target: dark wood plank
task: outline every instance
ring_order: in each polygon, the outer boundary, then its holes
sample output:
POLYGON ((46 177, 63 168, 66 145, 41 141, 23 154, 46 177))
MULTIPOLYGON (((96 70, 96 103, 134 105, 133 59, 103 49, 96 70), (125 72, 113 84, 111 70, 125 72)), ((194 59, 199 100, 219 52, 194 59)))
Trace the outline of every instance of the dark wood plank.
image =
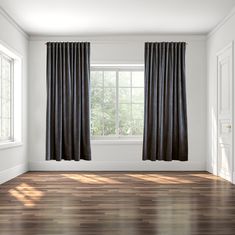
POLYGON ((178 235, 218 235, 235 235, 235 186, 219 178, 205 172, 76 172, 28 172, 0 186, 0 235, 99 235, 146 235, 166 235, 171 234, 178 235))

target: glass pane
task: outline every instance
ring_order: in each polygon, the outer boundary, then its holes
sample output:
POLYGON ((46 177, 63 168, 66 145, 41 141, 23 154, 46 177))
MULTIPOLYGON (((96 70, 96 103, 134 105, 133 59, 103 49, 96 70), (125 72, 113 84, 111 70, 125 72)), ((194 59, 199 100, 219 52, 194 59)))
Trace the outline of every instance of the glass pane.
POLYGON ((142 135, 143 133, 143 120, 133 120, 132 125, 132 135, 142 135))
POLYGON ((104 135, 115 135, 116 126, 115 123, 116 122, 115 117, 115 106, 111 104, 108 104, 104 105, 104 135))
POLYGON ((129 104, 120 104, 119 107, 119 134, 122 135, 130 135, 131 133, 131 114, 130 109, 131 111, 131 105, 129 104))
POLYGON ((104 115, 104 120, 115 120, 115 106, 111 104, 105 104, 103 109, 104 115))
POLYGON ((104 103, 110 103, 114 105, 116 102, 116 89, 114 88, 104 88, 104 103))
POLYGON ((2 98, 6 99, 10 99, 11 97, 11 87, 10 80, 4 79, 3 77, 2 82, 2 98))
POLYGON ((119 88, 119 103, 130 103, 131 101, 131 89, 129 88, 119 88))
POLYGON ((103 101, 103 88, 92 88, 91 91, 91 107, 99 106, 102 105, 103 101))
POLYGON ((102 104, 98 104, 94 105, 91 109, 91 131, 92 135, 99 136, 101 136, 103 133, 103 117, 102 104))
POLYGON ((121 71, 123 72, 119 72, 119 87, 129 87, 131 86, 131 82, 129 81, 131 81, 130 77, 131 79, 131 73, 129 72, 125 72, 121 71))
POLYGON ((91 71, 91 86, 94 87, 103 87, 103 72, 101 71, 91 71))
POLYGON ((5 100, 7 99, 2 98, 2 112, 1 117, 4 118, 10 118, 11 113, 10 100, 5 100))
POLYGON ((98 119, 103 120, 103 116, 102 111, 103 113, 102 109, 103 110, 102 104, 98 104, 96 105, 91 108, 91 119, 98 119))
POLYGON ((132 102, 135 103, 143 103, 144 101, 144 88, 132 88, 132 102))
POLYGON ((104 71, 104 86, 107 87, 116 87, 116 72, 114 71, 104 71))
POLYGON ((105 120, 104 127, 104 134, 105 136, 110 135, 114 136, 116 133, 115 120, 111 120, 109 121, 105 120))
POLYGON ((123 136, 124 134, 124 136, 128 135, 132 135, 131 126, 131 121, 129 120, 120 120, 119 123, 119 135, 123 136))
POLYGON ((2 118, 2 137, 4 137, 9 138, 10 136, 10 119, 8 118, 2 118))
POLYGON ((144 72, 142 71, 135 71, 137 72, 132 72, 132 87, 144 87, 144 72))
POLYGON ((135 119, 143 119, 144 115, 144 105, 142 104, 132 104, 132 118, 135 119))
POLYGON ((119 104, 119 118, 120 120, 131 119, 131 105, 129 104, 119 104))
POLYGON ((2 79, 5 80, 10 81, 10 62, 8 60, 4 59, 2 59, 2 79))
POLYGON ((103 134, 103 122, 101 120, 97 119, 91 119, 91 132, 92 136, 102 136, 103 134))

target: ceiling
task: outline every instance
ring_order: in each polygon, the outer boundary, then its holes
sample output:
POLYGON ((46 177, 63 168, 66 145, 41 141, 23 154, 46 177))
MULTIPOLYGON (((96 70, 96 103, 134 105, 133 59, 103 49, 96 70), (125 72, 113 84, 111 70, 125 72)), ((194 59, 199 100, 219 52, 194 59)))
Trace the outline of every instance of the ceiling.
POLYGON ((11 16, 24 31, 30 35, 78 35, 133 34, 149 34, 162 33, 171 34, 175 33, 190 34, 204 34, 210 31, 230 12, 235 5, 235 0, 0 0, 0 7, 11 16))

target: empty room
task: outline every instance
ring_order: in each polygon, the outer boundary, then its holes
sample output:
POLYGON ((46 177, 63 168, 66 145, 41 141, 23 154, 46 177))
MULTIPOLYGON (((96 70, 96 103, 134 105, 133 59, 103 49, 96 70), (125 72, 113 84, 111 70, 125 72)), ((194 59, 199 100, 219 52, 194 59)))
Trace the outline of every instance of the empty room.
POLYGON ((235 235, 235 47, 235 0, 26 0, 0 0, 0 235, 235 235))

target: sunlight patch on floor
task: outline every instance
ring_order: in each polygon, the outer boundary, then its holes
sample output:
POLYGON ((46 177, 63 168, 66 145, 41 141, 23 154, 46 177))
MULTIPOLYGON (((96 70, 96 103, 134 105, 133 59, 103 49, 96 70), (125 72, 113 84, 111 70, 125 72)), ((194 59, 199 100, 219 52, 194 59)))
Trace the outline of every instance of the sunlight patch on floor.
POLYGON ((12 196, 16 198, 16 199, 24 204, 24 206, 29 207, 34 207, 37 201, 41 200, 40 199, 44 194, 44 193, 29 185, 25 183, 23 183, 12 189, 10 189, 9 192, 12 196))
POLYGON ((82 183, 95 184, 120 184, 120 182, 116 180, 109 178, 101 176, 100 176, 93 174, 62 174, 62 176, 63 176, 70 179, 76 180, 82 183))
POLYGON ((140 180, 143 180, 152 182, 160 184, 181 184, 194 183, 191 180, 179 178, 177 177, 173 177, 160 175, 154 174, 127 174, 128 176, 136 178, 140 180))
POLYGON ((222 179, 217 176, 211 174, 205 173, 207 174, 200 173, 196 173, 194 174, 190 174, 190 176, 199 177, 205 179, 217 180, 222 179))

